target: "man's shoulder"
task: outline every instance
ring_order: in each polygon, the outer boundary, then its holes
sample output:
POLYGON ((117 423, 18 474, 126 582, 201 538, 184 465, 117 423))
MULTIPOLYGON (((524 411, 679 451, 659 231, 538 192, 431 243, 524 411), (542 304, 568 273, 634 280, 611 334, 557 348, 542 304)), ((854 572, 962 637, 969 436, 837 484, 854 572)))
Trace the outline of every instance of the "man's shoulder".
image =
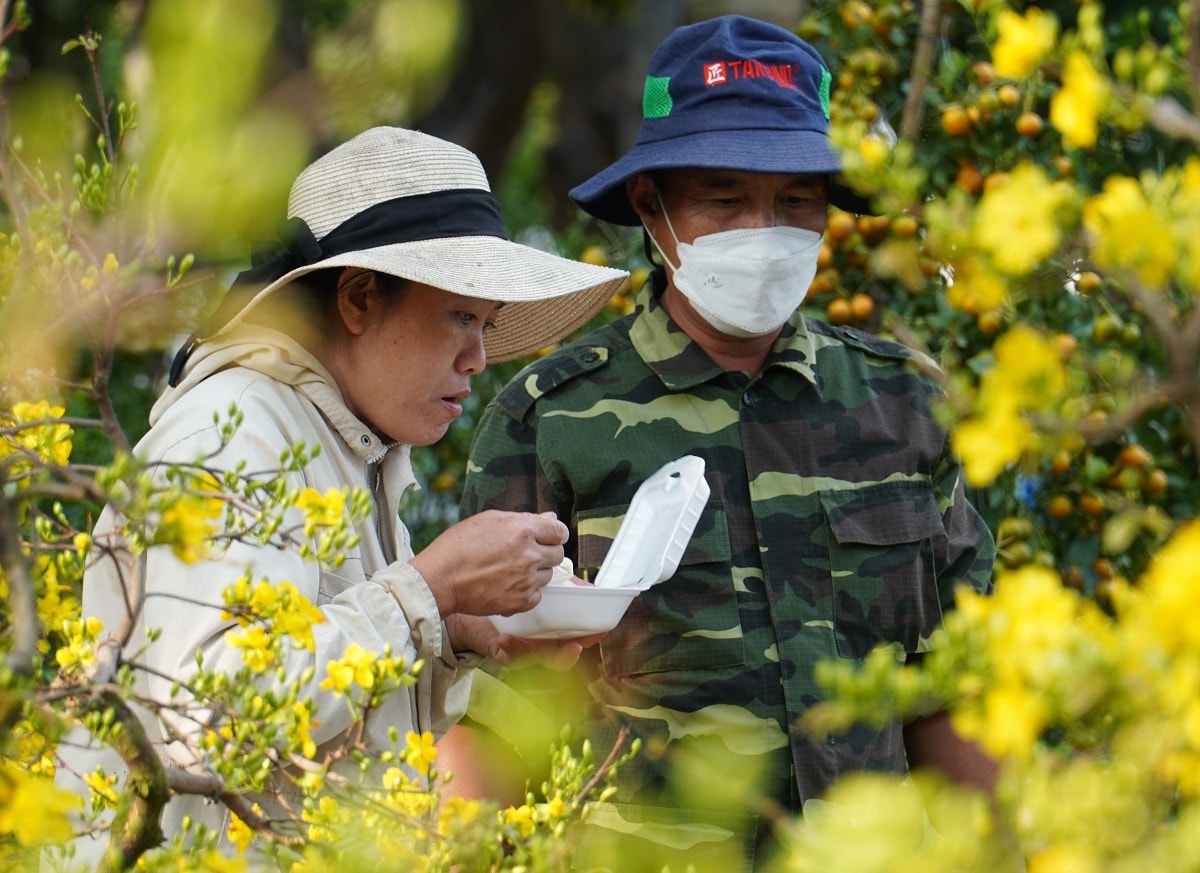
POLYGON ((806 325, 810 333, 828 340, 827 344, 839 345, 846 348, 869 356, 888 360, 901 361, 915 360, 922 354, 898 341, 885 338, 854 327, 843 325, 834 325, 806 317, 806 325))
POLYGON ((508 415, 518 420, 523 419, 533 405, 549 395, 560 392, 564 389, 611 366, 616 358, 631 347, 629 336, 629 319, 621 319, 596 329, 577 340, 534 361, 517 373, 497 395, 493 403, 508 415))
POLYGON ((918 376, 931 379, 936 382, 941 382, 940 368, 934 359, 926 353, 895 340, 882 337, 856 327, 844 325, 833 325, 806 317, 806 325, 810 333, 817 339, 815 352, 818 370, 823 357, 836 356, 844 359, 855 358, 862 363, 876 366, 892 364, 918 376))

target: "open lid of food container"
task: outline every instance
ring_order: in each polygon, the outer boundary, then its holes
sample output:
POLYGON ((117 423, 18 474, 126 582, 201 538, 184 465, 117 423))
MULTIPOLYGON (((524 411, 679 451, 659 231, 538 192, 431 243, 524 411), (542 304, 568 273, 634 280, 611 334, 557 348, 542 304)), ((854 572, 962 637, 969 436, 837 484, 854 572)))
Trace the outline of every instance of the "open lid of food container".
POLYGON ((676 570, 709 496, 710 489, 704 477, 705 463, 702 458, 688 455, 667 463, 639 486, 594 582, 597 588, 647 588, 671 577, 676 570))

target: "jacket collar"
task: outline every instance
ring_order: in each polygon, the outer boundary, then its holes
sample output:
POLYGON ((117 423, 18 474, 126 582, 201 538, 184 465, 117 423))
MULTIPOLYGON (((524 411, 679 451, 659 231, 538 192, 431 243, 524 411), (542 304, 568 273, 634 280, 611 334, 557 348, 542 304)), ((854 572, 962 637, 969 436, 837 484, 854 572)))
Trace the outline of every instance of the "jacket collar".
POLYGON ((256 325, 242 325, 217 338, 203 342, 196 348, 179 383, 174 387, 168 387, 152 408, 149 421, 152 427, 167 410, 214 373, 235 366, 253 370, 292 387, 304 395, 317 407, 353 453, 367 464, 379 463, 393 446, 382 440, 346 406, 344 399, 333 378, 317 358, 286 334, 256 325))
MULTIPOLYGON (((641 357, 671 391, 683 391, 723 375, 725 371, 671 319, 659 301, 658 292, 651 288, 652 282, 647 282, 640 291, 637 300, 637 314, 630 329, 630 341, 641 357)), ((788 368, 816 385, 814 341, 798 308, 792 315, 773 345, 763 369, 788 368)))

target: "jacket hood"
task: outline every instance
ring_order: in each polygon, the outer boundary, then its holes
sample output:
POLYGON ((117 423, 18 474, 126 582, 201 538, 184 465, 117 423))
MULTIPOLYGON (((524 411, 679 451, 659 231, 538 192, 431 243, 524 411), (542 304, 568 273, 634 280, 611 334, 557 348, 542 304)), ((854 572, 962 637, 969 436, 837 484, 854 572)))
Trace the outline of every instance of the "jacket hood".
POLYGON ((206 379, 219 371, 235 366, 249 369, 291 386, 313 402, 355 454, 367 463, 377 463, 387 452, 390 446, 349 409, 332 376, 316 357, 286 334, 256 325, 241 325, 220 336, 203 342, 193 352, 179 381, 174 387, 167 387, 150 411, 149 422, 152 428, 169 409, 178 403, 206 379))

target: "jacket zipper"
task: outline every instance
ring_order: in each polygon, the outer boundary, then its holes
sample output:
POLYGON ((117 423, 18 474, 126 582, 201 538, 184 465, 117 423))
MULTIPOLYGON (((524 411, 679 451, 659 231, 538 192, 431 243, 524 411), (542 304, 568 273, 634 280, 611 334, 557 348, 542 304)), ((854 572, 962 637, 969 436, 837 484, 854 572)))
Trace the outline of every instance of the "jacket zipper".
POLYGON ((373 524, 378 542, 383 546, 384 542, 381 523, 380 508, 380 488, 382 475, 381 464, 377 462, 368 464, 368 480, 370 484, 372 503, 371 511, 373 524))

